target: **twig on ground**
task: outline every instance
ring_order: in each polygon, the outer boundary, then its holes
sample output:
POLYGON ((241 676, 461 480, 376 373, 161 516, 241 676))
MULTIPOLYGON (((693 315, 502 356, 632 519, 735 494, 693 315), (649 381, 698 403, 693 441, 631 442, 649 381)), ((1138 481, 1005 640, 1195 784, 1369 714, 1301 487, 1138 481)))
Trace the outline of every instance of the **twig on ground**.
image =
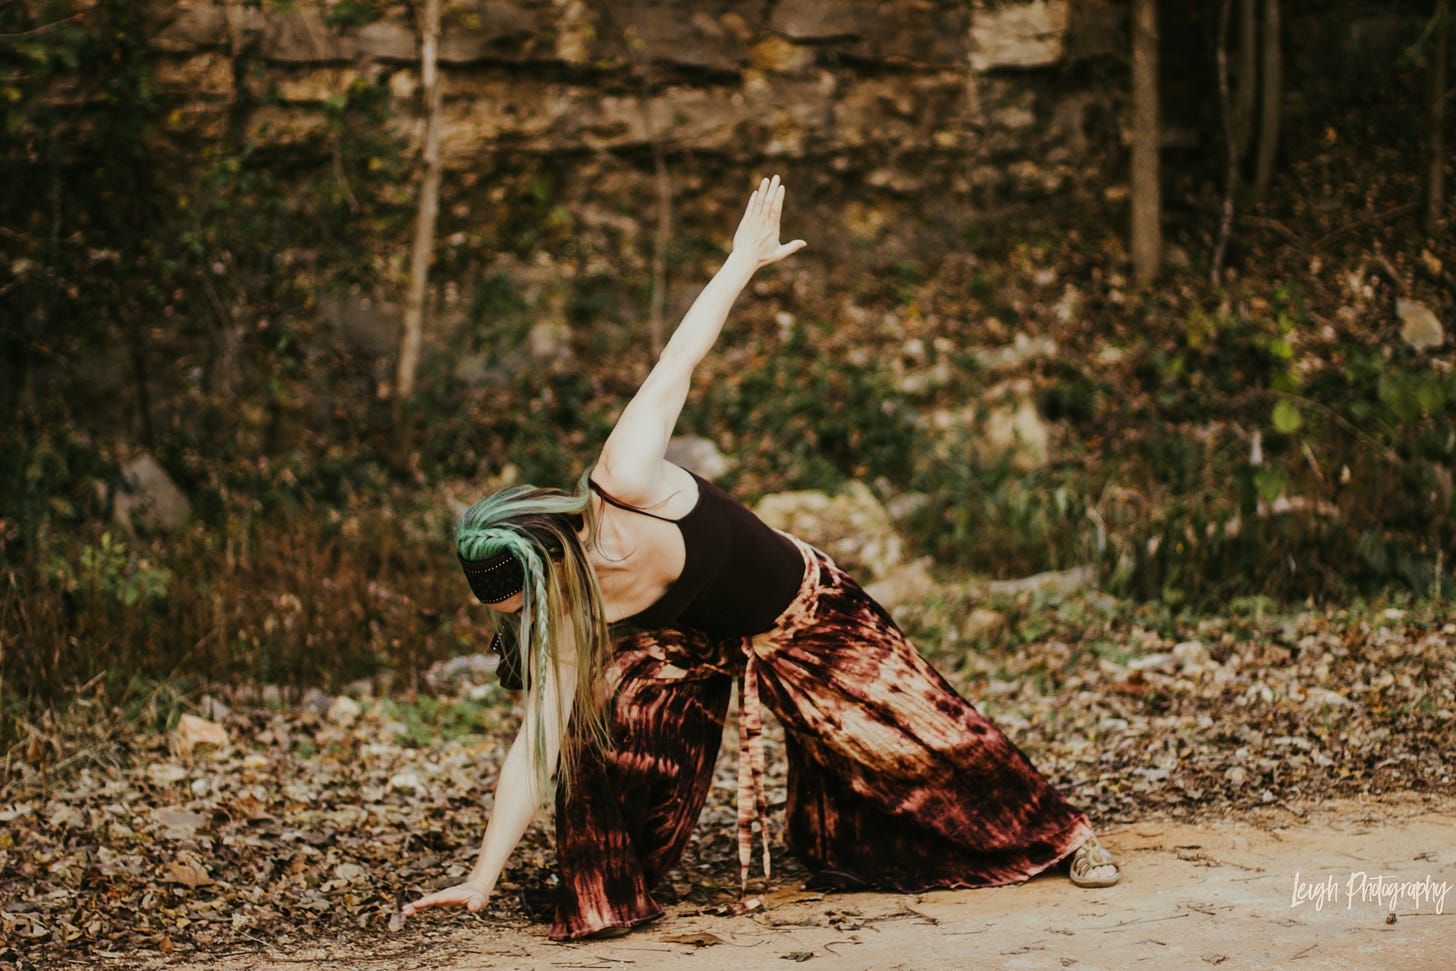
POLYGON ((1190 916, 1187 912, 1183 913, 1161 917, 1124 921, 1110 927, 1101 929, 1105 933, 1121 930, 1133 926, 1184 918, 1190 916))

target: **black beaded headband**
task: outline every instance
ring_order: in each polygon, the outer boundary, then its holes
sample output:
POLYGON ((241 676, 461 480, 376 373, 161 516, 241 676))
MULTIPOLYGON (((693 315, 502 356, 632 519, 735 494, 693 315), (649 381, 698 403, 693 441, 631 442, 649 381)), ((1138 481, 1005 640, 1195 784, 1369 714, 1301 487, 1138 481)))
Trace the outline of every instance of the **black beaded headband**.
POLYGON ((509 599, 523 590, 525 572, 521 561, 512 553, 506 552, 486 560, 470 560, 457 554, 473 593, 485 605, 495 604, 509 599))

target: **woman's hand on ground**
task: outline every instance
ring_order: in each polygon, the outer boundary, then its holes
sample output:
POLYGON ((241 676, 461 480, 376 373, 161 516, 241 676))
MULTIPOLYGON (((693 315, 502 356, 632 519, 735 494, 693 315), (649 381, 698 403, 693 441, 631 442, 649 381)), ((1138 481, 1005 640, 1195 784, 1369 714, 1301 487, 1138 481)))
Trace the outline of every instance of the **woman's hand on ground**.
POLYGON ((432 907, 463 907, 472 913, 480 911, 488 901, 490 893, 475 885, 467 882, 425 896, 404 905, 401 912, 404 917, 412 916, 422 910, 432 907))
POLYGON ((752 259, 756 267, 761 267, 785 258, 803 248, 807 243, 800 238, 784 244, 779 241, 780 221, 785 190, 776 174, 772 179, 764 179, 752 195, 733 241, 733 252, 752 259))

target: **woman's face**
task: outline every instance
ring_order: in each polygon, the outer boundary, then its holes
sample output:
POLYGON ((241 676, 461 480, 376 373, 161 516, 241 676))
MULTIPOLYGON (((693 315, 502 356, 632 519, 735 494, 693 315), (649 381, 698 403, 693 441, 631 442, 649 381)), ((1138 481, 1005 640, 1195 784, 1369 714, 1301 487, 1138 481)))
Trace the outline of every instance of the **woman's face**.
POLYGON ((504 613, 515 614, 519 614, 522 608, 524 599, 524 593, 522 590, 506 600, 487 605, 489 609, 504 613))

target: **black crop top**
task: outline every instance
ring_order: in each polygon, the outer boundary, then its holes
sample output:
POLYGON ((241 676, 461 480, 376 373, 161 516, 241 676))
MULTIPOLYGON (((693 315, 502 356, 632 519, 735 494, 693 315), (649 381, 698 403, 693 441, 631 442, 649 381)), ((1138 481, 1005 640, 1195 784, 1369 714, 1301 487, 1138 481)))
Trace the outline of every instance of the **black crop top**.
POLYGON ((676 627, 700 630, 718 637, 746 637, 767 631, 798 594, 806 566, 798 547, 714 484, 691 472, 700 492, 694 508, 678 520, 658 516, 613 498, 592 480, 589 487, 612 506, 675 524, 684 538, 685 556, 682 573, 654 604, 620 623, 642 630, 676 627))

